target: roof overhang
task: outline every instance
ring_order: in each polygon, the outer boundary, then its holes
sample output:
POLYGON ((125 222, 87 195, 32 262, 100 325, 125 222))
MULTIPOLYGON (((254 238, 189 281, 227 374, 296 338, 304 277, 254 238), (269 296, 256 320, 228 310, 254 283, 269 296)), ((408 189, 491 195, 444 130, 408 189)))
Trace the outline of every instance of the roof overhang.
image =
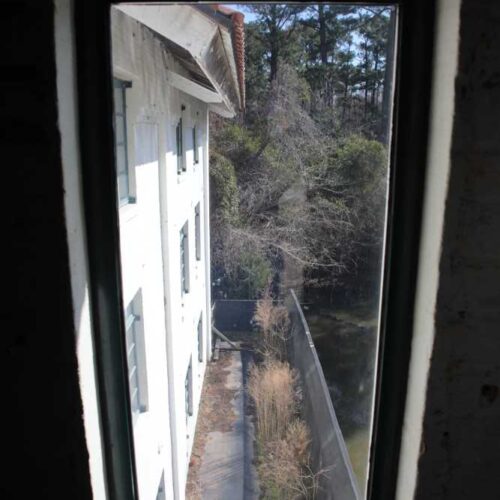
POLYGON ((171 51, 184 68, 183 74, 168 70, 168 80, 171 85, 209 104, 210 110, 227 117, 232 117, 244 107, 244 97, 241 90, 233 44, 231 19, 204 6, 167 4, 122 4, 115 6, 122 12, 146 26, 165 39, 167 50, 171 51))

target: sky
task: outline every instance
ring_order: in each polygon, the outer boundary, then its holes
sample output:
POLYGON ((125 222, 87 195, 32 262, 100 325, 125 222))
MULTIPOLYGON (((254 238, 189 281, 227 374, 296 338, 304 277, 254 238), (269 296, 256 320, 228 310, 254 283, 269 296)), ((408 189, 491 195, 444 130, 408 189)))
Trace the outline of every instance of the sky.
POLYGON ((227 6, 228 7, 239 11, 244 13, 245 15, 245 23, 249 23, 255 21, 256 19, 256 15, 252 13, 251 13, 246 9, 244 5, 240 4, 226 4, 227 6))
MULTIPOLYGON (((235 4, 223 3, 228 7, 241 12, 245 14, 245 24, 251 23, 257 19, 257 16, 249 11, 247 5, 234 3, 235 4)), ((355 45, 360 42, 360 38, 357 33, 353 33, 353 41, 355 45)), ((355 62, 359 63, 362 61, 359 59, 355 62)), ((247 2, 250 4, 251 2, 247 2)))
MULTIPOLYGON (((234 3, 236 4, 224 4, 226 5, 230 8, 237 10, 245 14, 245 22, 246 24, 254 21, 258 18, 257 17, 256 15, 250 12, 246 5, 242 4, 238 4, 234 3)), ((299 14, 299 18, 302 17, 302 14, 299 14)), ((251 4, 253 2, 247 2, 251 4)))

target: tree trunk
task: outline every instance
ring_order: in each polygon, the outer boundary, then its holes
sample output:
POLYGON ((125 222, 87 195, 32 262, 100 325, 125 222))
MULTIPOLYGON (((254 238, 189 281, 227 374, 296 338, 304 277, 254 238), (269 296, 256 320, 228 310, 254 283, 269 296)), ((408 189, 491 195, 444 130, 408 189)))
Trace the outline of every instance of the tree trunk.
POLYGON ((272 42, 271 43, 270 65, 270 81, 272 82, 276 77, 278 70, 278 61, 279 49, 277 44, 272 42))
POLYGON ((369 67, 369 59, 368 46, 368 42, 366 39, 364 49, 365 47, 365 54, 364 69, 365 73, 364 77, 365 77, 364 100, 364 121, 366 122, 367 117, 368 99, 369 75, 368 77, 369 67))
POLYGON ((276 77, 278 70, 279 44, 280 43, 279 36, 279 31, 277 23, 277 15, 276 6, 273 6, 271 13, 270 40, 270 81, 272 82, 276 77))
POLYGON ((326 65, 328 61, 327 43, 327 39, 326 26, 325 6, 319 3, 318 8, 319 27, 320 43, 320 52, 321 64, 326 65))

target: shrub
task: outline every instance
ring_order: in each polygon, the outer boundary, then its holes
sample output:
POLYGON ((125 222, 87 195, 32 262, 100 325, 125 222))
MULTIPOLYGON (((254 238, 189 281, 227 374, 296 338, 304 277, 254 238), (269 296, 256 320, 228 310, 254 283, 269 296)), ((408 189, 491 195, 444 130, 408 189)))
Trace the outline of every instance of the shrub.
POLYGON ((216 151, 221 152, 234 163, 237 167, 245 164, 259 149, 261 145, 259 138, 246 127, 233 121, 225 121, 218 127, 214 127, 211 133, 212 135, 211 140, 216 151))
POLYGON ((220 219, 223 223, 238 224, 239 220, 239 195, 235 170, 233 164, 229 159, 218 153, 212 152, 210 156, 210 170, 209 168, 211 201, 212 210, 216 217, 220 219))
POLYGON ((310 459, 309 452, 310 434, 306 424, 296 416, 298 408, 296 387, 297 383, 297 376, 287 363, 270 359, 259 366, 255 365, 251 367, 248 388, 255 406, 257 425, 258 463, 257 468, 264 499, 280 500, 306 498, 314 498, 317 487, 317 475, 313 474, 309 466, 310 459))
POLYGON ((383 144, 374 140, 369 140, 360 136, 352 135, 336 150, 336 157, 333 162, 334 167, 338 170, 349 185, 350 198, 349 205, 357 222, 355 226, 373 240, 378 240, 382 238, 382 229, 384 222, 384 215, 386 195, 387 163, 387 151, 383 144))
POLYGON ((289 367, 288 363, 268 359, 260 365, 253 365, 250 371, 248 386, 249 393, 255 405, 257 429, 257 441, 260 447, 266 443, 286 438, 288 424, 294 419, 297 408, 294 385, 295 387, 296 373, 289 367))
POLYGON ((258 467, 258 472, 265 499, 269 499, 278 500, 293 499, 301 496, 300 485, 300 480, 302 473, 301 466, 289 444, 286 439, 282 439, 265 444, 258 467))
POLYGON ((250 368, 248 384, 248 392, 255 406, 257 451, 258 460, 257 469, 263 494, 262 498, 273 500, 290 500, 315 498, 318 484, 319 474, 312 473, 309 454, 310 432, 305 422, 298 417, 302 394, 297 372, 291 368, 286 360, 286 341, 291 327, 287 309, 280 305, 275 305, 268 286, 257 304, 254 319, 260 330, 260 349, 263 359, 261 363, 250 368))
POLYGON ((239 279, 237 284, 244 297, 251 299, 257 297, 259 292, 266 284, 270 280, 272 272, 269 262, 259 254, 251 252, 243 252, 240 257, 238 264, 239 268, 239 279))
POLYGON ((266 289, 261 300, 257 302, 255 313, 253 319, 260 329, 259 348, 260 353, 266 358, 273 357, 282 361, 286 359, 286 343, 289 335, 290 321, 286 307, 279 305, 275 305, 268 288, 266 289))
POLYGON ((295 419, 288 425, 286 436, 286 441, 292 450, 294 455, 297 459, 301 466, 307 466, 309 463, 309 455, 310 433, 308 428, 304 421, 300 419, 295 419))

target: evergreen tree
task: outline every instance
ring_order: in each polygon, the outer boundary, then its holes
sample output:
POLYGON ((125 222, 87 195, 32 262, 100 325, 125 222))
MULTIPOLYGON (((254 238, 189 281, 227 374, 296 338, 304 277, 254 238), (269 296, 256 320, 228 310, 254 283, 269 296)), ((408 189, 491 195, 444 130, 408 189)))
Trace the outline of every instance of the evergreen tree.
POLYGON ((283 256, 302 266, 310 285, 350 287, 355 295, 374 286, 372 267, 380 264, 386 196, 387 155, 386 148, 393 65, 395 10, 387 7, 367 7, 320 4, 306 7, 275 4, 260 4, 244 7, 256 15, 256 20, 246 25, 246 74, 247 106, 244 114, 235 123, 212 117, 211 149, 213 153, 212 184, 212 232, 213 275, 222 279, 227 293, 240 296, 257 294, 258 283, 278 274, 283 256), (230 175, 231 182, 224 188, 224 175, 230 175), (249 278, 254 272, 256 281, 249 278))

